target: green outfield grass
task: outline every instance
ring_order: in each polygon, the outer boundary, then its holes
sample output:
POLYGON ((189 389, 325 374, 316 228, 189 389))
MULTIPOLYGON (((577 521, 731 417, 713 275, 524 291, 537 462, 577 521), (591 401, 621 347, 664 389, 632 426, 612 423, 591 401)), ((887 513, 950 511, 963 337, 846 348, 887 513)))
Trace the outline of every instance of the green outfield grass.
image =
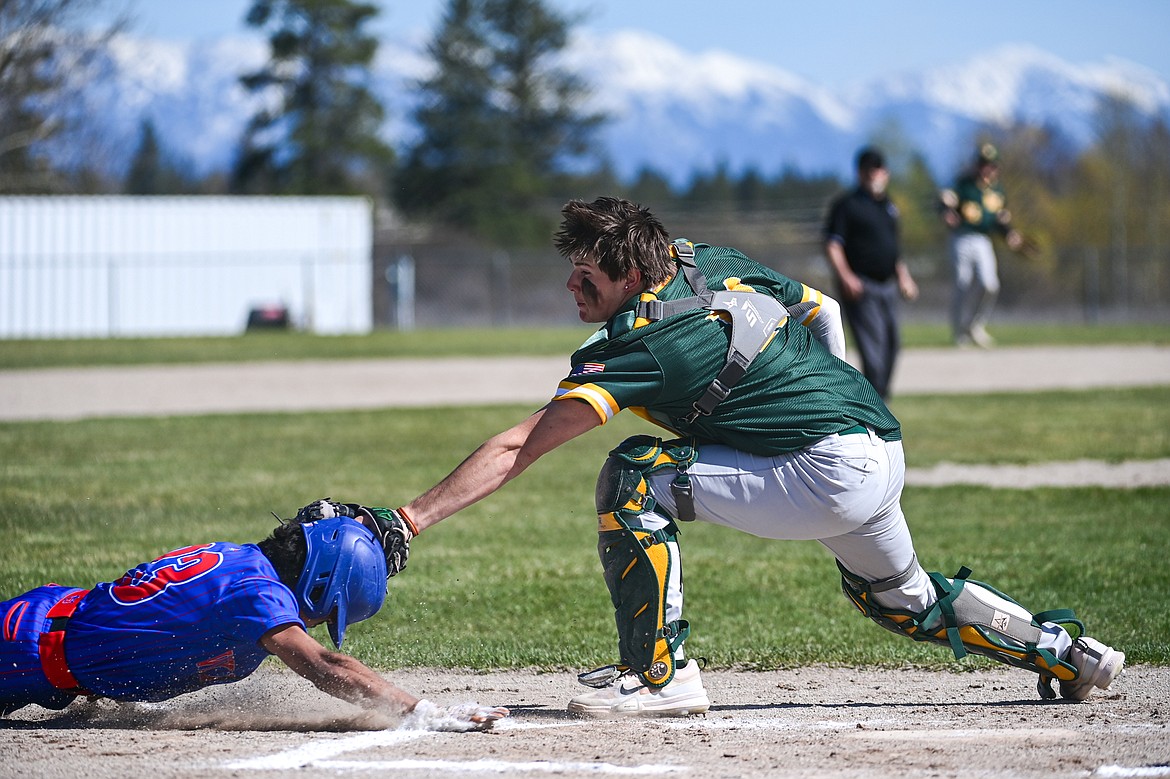
MULTIPOLYGON (((288 516, 303 503, 324 495, 385 505, 406 501, 444 475, 482 439, 522 417, 526 407, 103 420, 0 424, 0 444, 5 452, 0 483, 0 599, 48 581, 80 585, 117 577, 129 566, 178 546, 210 540, 255 541, 274 525, 269 510, 288 516)), ((422 666, 579 668, 616 660, 611 606, 598 568, 592 498, 595 475, 608 449, 625 436, 650 428, 626 414, 545 457, 515 483, 417 538, 407 572, 391 581, 388 603, 379 615, 347 632, 347 650, 378 667, 422 666)), ((1158 559, 1170 546, 1170 488, 1002 490, 952 487, 907 489, 904 504, 924 565, 950 575, 961 566, 1035 610, 1073 606, 1095 634, 1128 652, 1131 663, 1170 664, 1170 569, 1158 559)), ((706 656, 717 667, 766 668, 814 663, 984 667, 984 660, 954 662, 948 650, 900 639, 869 622, 844 601, 831 557, 814 542, 768 542, 697 522, 682 528, 692 654, 706 656)), ((905 420, 909 465, 924 466, 939 461, 1020 463, 1095 457, 1110 459, 1170 457, 1170 388, 1137 390, 901 398, 895 411, 905 420)))
MULTIPOLYGON (((279 333, 261 332, 234 337, 204 338, 44 340, 0 340, 0 369, 204 362, 270 361, 275 360, 407 358, 468 356, 569 355, 593 330, 585 325, 574 327, 512 328, 423 330, 411 332, 380 331, 364 336, 319 336, 296 332, 279 333)), ((994 335, 1003 346, 1051 344, 1170 343, 1170 325, 1089 325, 1010 324, 991 328, 994 335)), ((949 331, 943 325, 908 325, 902 333, 908 348, 950 345, 949 331)))
POLYGON ((1011 463, 1087 459, 1112 462, 1170 457, 1170 386, 1100 391, 1051 391, 1031 393, 989 393, 957 398, 945 396, 895 396, 889 406, 903 424, 908 466, 926 467, 941 461, 964 463, 1011 463))

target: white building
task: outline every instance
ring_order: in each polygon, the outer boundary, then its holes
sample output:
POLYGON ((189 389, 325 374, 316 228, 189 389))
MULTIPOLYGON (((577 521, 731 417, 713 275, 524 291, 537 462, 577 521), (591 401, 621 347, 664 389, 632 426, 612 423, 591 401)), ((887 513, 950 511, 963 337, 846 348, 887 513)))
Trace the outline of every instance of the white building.
POLYGON ((362 334, 372 328, 372 206, 365 198, 205 197, 0 197, 0 339, 229 335, 243 332, 252 309, 276 306, 287 308, 292 325, 319 334, 362 334))

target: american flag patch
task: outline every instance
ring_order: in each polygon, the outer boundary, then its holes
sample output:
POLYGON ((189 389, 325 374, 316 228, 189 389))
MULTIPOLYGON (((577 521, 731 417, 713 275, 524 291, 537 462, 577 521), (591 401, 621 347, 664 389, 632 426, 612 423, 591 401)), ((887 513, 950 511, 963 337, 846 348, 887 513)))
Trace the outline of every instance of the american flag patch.
POLYGON ((580 364, 574 368, 571 375, 579 375, 593 373, 599 373, 603 372, 605 367, 603 363, 594 363, 593 362, 580 364))

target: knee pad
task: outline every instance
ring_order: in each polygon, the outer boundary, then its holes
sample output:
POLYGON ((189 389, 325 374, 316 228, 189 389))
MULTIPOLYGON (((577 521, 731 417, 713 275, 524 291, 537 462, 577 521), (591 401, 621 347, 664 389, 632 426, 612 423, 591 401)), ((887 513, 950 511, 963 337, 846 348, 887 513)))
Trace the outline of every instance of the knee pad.
POLYGON ((669 683, 676 670, 674 654, 690 632, 685 620, 665 622, 666 594, 673 566, 677 564, 677 526, 670 520, 664 529, 652 530, 642 526, 641 515, 657 508, 657 503, 647 487, 645 476, 670 467, 682 473, 694 458, 694 447, 664 445, 660 440, 647 436, 639 436, 627 440, 610 454, 599 476, 595 498, 599 522, 599 555, 615 612, 621 663, 639 672, 649 685, 659 687, 669 683), (673 555, 670 544, 675 544, 673 555))
POLYGON ((676 503, 676 520, 689 521, 695 519, 690 481, 686 473, 697 457, 697 451, 692 442, 682 439, 666 441, 650 436, 635 436, 625 440, 610 453, 598 477, 595 494, 595 505, 599 516, 608 513, 623 512, 623 516, 635 516, 644 511, 653 511, 658 505, 650 493, 644 477, 666 470, 676 471, 676 477, 671 484, 671 491, 676 503))
POLYGON ((879 605, 872 594, 881 591, 881 583, 869 582, 847 570, 838 561, 844 595, 867 616, 887 629, 918 641, 927 641, 950 647, 958 660, 970 653, 977 654, 1040 674, 1041 686, 1055 679, 1065 681, 1077 678, 1077 669, 1048 650, 1037 646, 1042 636, 1041 624, 1046 622, 1075 627, 1078 635, 1083 634, 1083 625, 1071 610, 1061 609, 1032 614, 1014 601, 986 584, 968 578, 971 571, 963 566, 951 581, 937 572, 928 573, 939 599, 932 607, 918 614, 879 605))

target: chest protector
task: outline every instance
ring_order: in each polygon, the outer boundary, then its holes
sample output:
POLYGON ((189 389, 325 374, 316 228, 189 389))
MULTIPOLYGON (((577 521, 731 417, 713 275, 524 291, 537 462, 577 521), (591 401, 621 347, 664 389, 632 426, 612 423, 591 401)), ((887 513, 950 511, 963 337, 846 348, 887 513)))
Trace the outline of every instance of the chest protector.
POLYGON ((636 316, 654 322, 688 311, 703 309, 728 314, 731 324, 731 338, 724 366, 692 406, 692 411, 679 421, 690 424, 700 416, 709 416, 743 377, 754 358, 761 353, 791 315, 801 319, 818 305, 813 301, 802 303, 790 308, 768 294, 751 291, 717 291, 709 289, 707 279, 694 262, 695 252, 692 242, 681 239, 671 243, 671 253, 680 263, 684 276, 695 295, 668 301, 657 300, 641 301, 636 308, 636 316))

